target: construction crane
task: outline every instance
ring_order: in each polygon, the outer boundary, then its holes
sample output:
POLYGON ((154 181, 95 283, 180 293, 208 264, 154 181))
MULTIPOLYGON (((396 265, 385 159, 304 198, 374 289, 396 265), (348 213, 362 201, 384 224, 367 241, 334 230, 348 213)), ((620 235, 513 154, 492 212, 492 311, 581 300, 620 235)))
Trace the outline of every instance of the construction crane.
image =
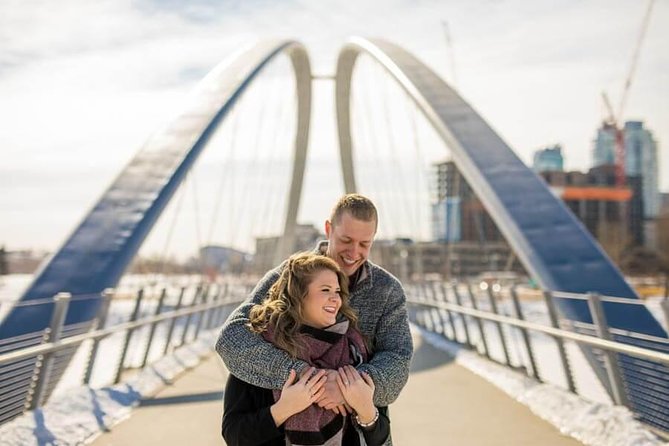
POLYGON ((638 62, 641 46, 647 30, 652 10, 655 0, 649 0, 645 15, 643 19, 641 29, 634 50, 632 59, 624 85, 620 103, 617 115, 614 111, 606 92, 602 92, 602 99, 609 115, 605 122, 606 125, 613 129, 615 138, 615 165, 616 187, 624 187, 626 182, 625 161, 626 156, 625 152, 623 115, 633 78, 638 62))

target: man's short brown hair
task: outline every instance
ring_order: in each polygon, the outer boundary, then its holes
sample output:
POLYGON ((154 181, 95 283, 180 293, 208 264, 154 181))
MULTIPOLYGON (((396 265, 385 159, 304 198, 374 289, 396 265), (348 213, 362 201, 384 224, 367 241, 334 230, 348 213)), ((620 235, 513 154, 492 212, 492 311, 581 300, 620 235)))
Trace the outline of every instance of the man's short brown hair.
POLYGON ((333 208, 331 214, 329 221, 334 227, 340 221, 344 212, 349 212, 355 219, 367 222, 373 221, 375 224, 375 230, 378 226, 378 216, 376 208, 370 199, 359 194, 346 194, 339 199, 333 208))

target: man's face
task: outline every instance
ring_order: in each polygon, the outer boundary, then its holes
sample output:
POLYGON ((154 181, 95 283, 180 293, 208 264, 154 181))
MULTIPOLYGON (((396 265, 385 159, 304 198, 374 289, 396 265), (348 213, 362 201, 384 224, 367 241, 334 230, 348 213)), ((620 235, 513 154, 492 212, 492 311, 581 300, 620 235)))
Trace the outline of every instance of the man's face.
POLYGON ((325 230, 328 241, 328 246, 327 255, 338 263, 343 272, 349 276, 353 275, 356 271, 367 259, 372 245, 376 229, 376 221, 370 221, 368 222, 356 219, 348 212, 344 212, 339 221, 333 224, 329 221, 326 221, 325 230))

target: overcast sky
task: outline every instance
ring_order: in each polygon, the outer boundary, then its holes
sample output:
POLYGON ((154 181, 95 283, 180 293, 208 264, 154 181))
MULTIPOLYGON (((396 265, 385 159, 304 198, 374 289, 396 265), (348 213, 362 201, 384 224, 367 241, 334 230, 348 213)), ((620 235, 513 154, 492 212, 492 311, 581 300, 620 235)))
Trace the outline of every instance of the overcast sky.
MULTIPOLYGON (((605 89, 617 106, 647 2, 612 0, 521 1, 385 0, 346 2, 331 0, 249 0, 245 1, 177 0, 3 0, 0 5, 0 243, 11 249, 32 248, 55 250, 145 140, 177 112, 196 83, 216 64, 239 47, 264 36, 296 37, 307 45, 316 74, 332 74, 339 46, 351 35, 382 37, 406 47, 449 81, 457 80, 456 88, 527 163, 537 148, 562 143, 568 169, 585 169, 590 165, 592 142, 604 114, 600 94, 605 89), (448 21, 453 51, 447 48, 442 21, 448 21)), ((653 133, 659 145, 661 190, 669 191, 669 27, 669 1, 658 0, 655 6, 624 115, 625 119, 640 119, 653 133)), ((337 164, 336 145, 327 110, 320 110, 312 139, 312 173, 307 175, 300 219, 320 225, 332 201, 342 192, 340 179, 325 182, 313 173, 337 164)))

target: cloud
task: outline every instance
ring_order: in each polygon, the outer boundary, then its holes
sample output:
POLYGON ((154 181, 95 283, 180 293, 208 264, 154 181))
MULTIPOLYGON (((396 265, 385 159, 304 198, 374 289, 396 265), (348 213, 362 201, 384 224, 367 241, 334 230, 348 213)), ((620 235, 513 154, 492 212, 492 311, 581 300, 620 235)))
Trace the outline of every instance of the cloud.
MULTIPOLYGON (((574 0, 529 2, 522 0, 471 2, 460 0, 373 0, 354 2, 331 0, 252 1, 100 0, 93 2, 82 0, 6 0, 0 3, 0 148, 6 172, 67 171, 72 182, 85 178, 86 189, 95 191, 86 197, 74 194, 82 204, 66 208, 78 215, 57 221, 76 221, 150 134, 180 110, 199 79, 222 59, 251 40, 269 36, 294 37, 304 42, 311 54, 314 73, 333 74, 338 48, 352 34, 384 37, 405 47, 446 78, 452 70, 441 21, 449 21, 460 92, 526 161, 539 146, 563 142, 568 166, 581 169, 588 165, 591 142, 600 118, 599 92, 606 88, 615 103, 619 97, 644 8, 640 2, 594 0, 586 3, 574 0)), ((669 20, 669 3, 657 2, 630 96, 627 116, 644 119, 663 149, 669 141, 669 74, 669 31, 660 25, 669 20)), ((323 190, 323 170, 308 171, 302 218, 320 223, 324 214, 320 202, 330 202, 341 192, 332 109, 331 88, 321 84, 316 97, 311 159, 333 170, 331 189, 323 190)), ((12 227, 0 220, 0 232, 20 246, 32 246, 35 240, 20 231, 22 222, 35 216, 12 211, 12 227)), ((47 172, 43 179, 13 174, 11 182, 0 181, 0 194, 31 189, 42 181, 49 185, 47 172)), ((661 159, 662 189, 669 189, 669 156, 661 159)), ((35 210, 49 207, 49 200, 34 204, 35 210)), ((0 201, 3 215, 11 204, 0 201)), ((41 246, 54 247, 60 240, 53 240, 41 246)), ((27 193, 25 200, 37 199, 27 193)))

